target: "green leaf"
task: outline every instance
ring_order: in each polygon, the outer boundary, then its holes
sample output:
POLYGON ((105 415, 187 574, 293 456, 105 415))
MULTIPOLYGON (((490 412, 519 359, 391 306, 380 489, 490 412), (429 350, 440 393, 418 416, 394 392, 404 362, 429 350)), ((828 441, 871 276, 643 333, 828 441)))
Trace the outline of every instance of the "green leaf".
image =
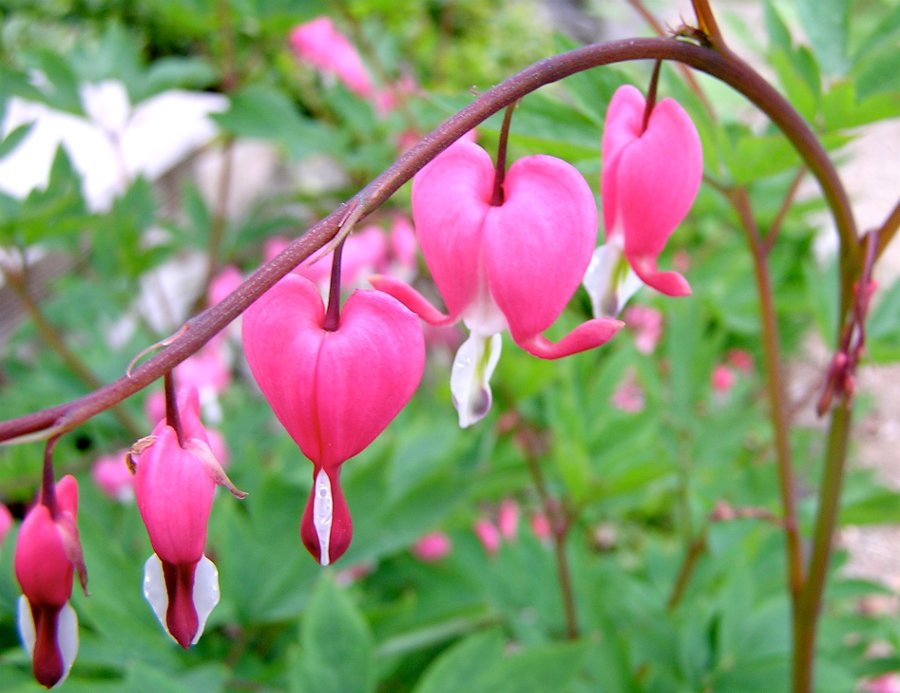
POLYGON ((0 143, 0 160, 15 150, 22 141, 26 138, 34 123, 32 122, 23 124, 11 131, 0 143))
POLYGON ((850 13, 850 0, 795 0, 799 17, 819 61, 828 75, 836 76, 845 74, 849 66, 847 55, 850 13))
POLYGON ((567 643, 529 649, 502 660, 485 676, 480 687, 476 689, 485 693, 543 693, 547 691, 567 691, 572 681, 579 673, 586 651, 582 643, 571 644, 567 643))
POLYGON ((784 21, 774 6, 771 0, 767 0, 764 4, 764 15, 765 23, 769 39, 769 44, 771 48, 779 49, 788 52, 793 46, 791 34, 784 21))
POLYGON ((746 183, 796 167, 800 164, 800 159, 789 140, 780 134, 766 135, 748 134, 740 137, 734 145, 723 149, 724 158, 735 182, 746 183))
POLYGON ((154 94, 171 89, 182 88, 202 89, 212 84, 216 79, 217 73, 214 67, 207 60, 200 58, 185 58, 165 57, 153 63, 149 68, 143 80, 140 93, 134 95, 135 101, 139 102, 154 94))
POLYGON ((361 693, 374 689, 375 678, 372 636, 364 619, 352 601, 335 583, 329 571, 324 571, 316 587, 301 627, 302 639, 299 670, 296 677, 292 682, 292 690, 322 693, 361 693))
POLYGON ((845 505, 841 511, 840 520, 842 525, 891 524, 900 523, 900 493, 886 489, 881 489, 863 498, 845 505))
POLYGON ((232 95, 230 109, 224 113, 212 115, 213 119, 225 130, 237 136, 260 138, 276 142, 284 147, 292 159, 299 159, 302 155, 323 149, 324 144, 322 128, 301 116, 291 101, 282 91, 267 86, 250 86, 232 95))
POLYGON ((499 630, 493 629, 486 632, 473 635, 456 644, 441 655, 428 669, 416 688, 414 693, 457 693, 464 691, 471 693, 480 689, 478 682, 484 678, 501 658, 503 654, 504 640, 499 630))

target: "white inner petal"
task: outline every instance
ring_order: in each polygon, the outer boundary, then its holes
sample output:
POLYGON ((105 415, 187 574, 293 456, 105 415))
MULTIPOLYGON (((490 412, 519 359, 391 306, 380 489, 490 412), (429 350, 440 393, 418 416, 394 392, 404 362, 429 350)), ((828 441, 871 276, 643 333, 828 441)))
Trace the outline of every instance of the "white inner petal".
POLYGON ((143 585, 143 593, 162 626, 170 636, 166 621, 166 615, 168 604, 168 599, 161 561, 154 552, 145 563, 143 585))
MULTIPOLYGON (((216 566, 204 555, 196 566, 192 594, 194 606, 198 619, 198 628, 191 644, 196 644, 203 633, 208 617, 220 600, 218 573, 216 566)), ((146 560, 143 584, 143 592, 163 628, 171 637, 166 620, 168 597, 161 561, 155 553, 146 560)))
POLYGON ((455 357, 451 373, 450 385, 454 404, 458 411, 460 428, 465 428, 482 419, 490 409, 492 401, 492 395, 489 382, 499 360, 502 344, 501 334, 485 336, 474 331, 460 347, 455 357))
POLYGON ((191 644, 197 644, 204 630, 208 617, 220 600, 220 592, 217 568, 213 562, 204 555, 196 567, 194 579, 193 594, 194 605, 198 618, 198 629, 191 644))
POLYGON ((62 684, 68 676, 76 658, 79 645, 78 622, 76 613, 69 603, 67 602, 58 615, 57 644, 63 660, 64 670, 63 676, 54 687, 55 688, 62 684))
POLYGON ((21 595, 18 601, 18 607, 17 620, 20 635, 23 645, 31 658, 33 655, 36 639, 36 632, 29 601, 26 596, 21 595))
POLYGON ((618 236, 614 236, 614 240, 598 247, 594 252, 590 263, 583 279, 583 284, 591 299, 594 317, 615 317, 620 312, 627 302, 643 284, 624 258, 624 251, 618 236))
POLYGON ((333 519, 333 497, 330 479, 324 470, 320 470, 317 475, 315 481, 313 508, 313 521, 319 542, 320 558, 321 565, 325 566, 329 565, 330 538, 333 519))

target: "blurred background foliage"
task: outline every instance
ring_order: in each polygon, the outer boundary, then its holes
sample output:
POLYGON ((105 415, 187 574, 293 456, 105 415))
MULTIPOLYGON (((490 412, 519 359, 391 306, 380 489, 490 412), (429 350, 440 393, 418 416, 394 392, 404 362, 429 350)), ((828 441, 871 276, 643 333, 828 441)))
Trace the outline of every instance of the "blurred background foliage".
MULTIPOLYGON (((213 507, 208 551, 220 569, 223 596, 199 645, 184 653, 165 637, 140 593, 142 564, 151 551, 134 505, 107 497, 91 480, 90 467, 101 455, 116 454, 151 429, 145 392, 85 424, 57 446, 56 467, 81 478, 80 529, 90 576, 90 598, 75 594, 83 644, 66 690, 152 691, 770 691, 784 688, 790 666, 789 617, 772 436, 764 397, 759 315, 751 258, 737 218, 715 185, 745 185, 760 229, 771 227, 800 168, 787 140, 722 85, 700 78, 710 111, 675 67, 665 66, 660 90, 686 106, 702 135, 707 183, 661 263, 685 268, 695 292, 691 299, 667 300, 644 289, 634 301, 661 313, 662 331, 649 349, 633 324, 604 348, 557 362, 536 361, 509 342, 494 381, 494 411, 472 430, 458 430, 447 383, 451 352, 461 336, 450 329, 432 335, 426 379, 411 404, 376 442, 344 467, 345 490, 357 527, 352 547, 337 566, 323 570, 303 551, 296 529, 310 486, 310 466, 275 421, 249 377, 232 332, 223 345, 232 384, 219 394, 211 421, 226 439, 232 479, 251 496, 241 504, 223 496, 213 507), (497 525, 514 501, 519 513, 493 551, 472 531, 477 520, 497 525), (558 572, 560 552, 570 569, 578 636, 570 639, 558 572), (444 532, 453 548, 441 558, 423 561, 410 547, 430 532, 444 532), (556 536, 539 528, 548 515, 565 523, 556 536)), ((279 0, 1 0, 0 5, 0 118, 20 99, 90 121, 82 85, 119 81, 133 108, 173 89, 222 95, 213 137, 167 170, 126 177, 106 205, 87 200, 69 149, 58 147, 45 180, 23 196, 0 189, 2 267, 0 410, 5 418, 68 400, 121 375, 136 352, 171 333, 188 313, 204 306, 211 281, 228 265, 246 275, 264 259, 266 240, 296 236, 390 164, 410 144, 480 92, 533 61, 628 26, 649 35, 627 3, 478 2, 473 0, 306 2, 279 0), (358 48, 378 88, 396 91, 393 107, 384 109, 296 59, 287 38, 294 25, 327 13, 358 48)), ((839 160, 860 126, 900 115, 897 57, 900 5, 886 0, 766 1, 760 24, 725 21, 839 160)), ((650 64, 628 64, 582 73, 525 98, 513 118, 511 156, 554 154, 576 165, 597 190, 603 115, 617 85, 647 85, 650 64)), ((819 196, 805 195, 788 208, 770 262, 785 358, 797 358, 812 334, 830 343, 836 330, 834 255, 813 252, 827 228, 819 196)), ((866 678, 900 669, 900 628, 895 617, 868 613, 865 600, 888 591, 879 584, 841 577, 841 553, 834 562, 819 642, 818 691, 849 691, 866 678)), ((15 631, 14 530, 0 550, 0 678, 9 692, 36 689, 15 631)), ((39 483, 41 446, 30 444, 0 449, 0 496, 20 517, 39 483)), ((899 498, 862 472, 852 471, 842 521, 858 524, 900 522, 899 498)), ((802 530, 808 533, 823 446, 820 428, 807 416, 796 419, 792 441, 800 481, 802 530)), ((876 362, 900 361, 900 284, 884 286, 869 329, 868 358, 876 362)), ((370 220, 385 230, 409 207, 408 186, 370 220)), ((32 126, 2 130, 0 164, 26 142, 32 126)), ((580 291, 557 330, 582 321, 591 308, 580 291)), ((500 119, 478 127, 479 143, 494 152, 500 119)), ((819 380, 795 395, 799 411, 809 414, 819 380)), ((427 272, 420 262, 418 285, 428 290, 427 272)))

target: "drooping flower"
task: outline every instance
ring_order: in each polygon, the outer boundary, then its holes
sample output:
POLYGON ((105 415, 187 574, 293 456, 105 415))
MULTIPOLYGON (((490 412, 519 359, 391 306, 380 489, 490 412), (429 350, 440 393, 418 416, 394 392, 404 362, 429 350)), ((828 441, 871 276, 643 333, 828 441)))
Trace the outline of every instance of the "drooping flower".
POLYGON ((415 175, 412 200, 415 229, 427 264, 449 311, 445 316, 409 285, 386 275, 370 278, 375 287, 396 297, 428 323, 442 326, 463 319, 472 336, 461 346, 453 366, 451 388, 463 428, 482 418, 490 408, 491 394, 488 381, 499 357, 502 330, 508 329, 514 341, 531 354, 552 360, 604 344, 622 325, 613 319, 594 319, 579 326, 557 343, 551 343, 541 334, 557 319, 579 284, 589 262, 596 236, 597 213, 592 193, 577 169, 558 159, 542 155, 526 157, 514 163, 506 174, 501 204, 492 204, 495 169, 487 152, 473 142, 458 141, 415 175))
POLYGON ((335 562, 349 547, 353 526, 340 483, 341 464, 367 447, 403 408, 419 384, 424 366, 424 343, 421 327, 414 316, 390 296, 374 291, 355 291, 345 303, 336 330, 326 330, 324 305, 315 284, 305 278, 292 273, 280 281, 246 311, 243 324, 243 344, 250 369, 279 421, 313 464, 313 487, 301 524, 301 537, 308 550, 323 566, 335 562))
POLYGON ((290 43, 297 56, 325 74, 333 75, 345 84, 348 90, 364 98, 371 98, 376 94, 369 74, 357 50, 347 38, 337 30, 329 17, 321 16, 295 27, 290 33, 290 43))
POLYGON ((32 659, 34 677, 47 688, 57 685, 67 677, 78 651, 78 634, 77 617, 69 602, 73 588, 74 574, 78 573, 82 587, 86 587, 86 575, 76 523, 78 500, 78 484, 72 476, 64 476, 49 493, 44 489, 38 502, 29 512, 23 521, 18 538, 14 558, 15 574, 23 592, 18 604, 18 623, 22 640, 32 659))
POLYGON ((238 498, 246 496, 233 486, 211 450, 208 437, 199 415, 199 399, 195 388, 186 388, 179 393, 177 406, 181 427, 180 433, 165 419, 159 422, 151 435, 136 444, 131 455, 136 464, 134 487, 136 501, 154 552, 145 565, 143 592, 163 627, 180 646, 187 648, 199 640, 209 615, 219 600, 218 572, 215 566, 204 554, 208 521, 216 485, 223 485, 238 498))
POLYGON ((602 140, 603 166, 601 189, 606 243, 596 250, 584 279, 585 286, 592 298, 595 315, 616 315, 639 287, 645 284, 669 296, 683 296, 692 293, 687 280, 677 272, 657 270, 657 258, 672 233, 688 212, 697 193, 702 176, 702 150, 698 133, 684 109, 673 99, 667 98, 656 103, 646 118, 646 100, 636 87, 625 85, 618 89, 610 102, 602 140))
POLYGON ((518 535, 519 512, 519 507, 517 502, 512 499, 504 499, 501 503, 498 510, 498 519, 497 526, 502 539, 509 541, 514 541, 518 535))
POLYGON ((629 370, 612 395, 609 402, 616 408, 623 412, 631 414, 637 413, 643 410, 645 405, 645 398, 643 389, 637 380, 633 370, 629 370))
POLYGON ((532 532, 537 539, 541 541, 546 541, 550 539, 552 534, 552 530, 550 521, 545 513, 541 512, 537 512, 531 515, 530 524, 532 532))

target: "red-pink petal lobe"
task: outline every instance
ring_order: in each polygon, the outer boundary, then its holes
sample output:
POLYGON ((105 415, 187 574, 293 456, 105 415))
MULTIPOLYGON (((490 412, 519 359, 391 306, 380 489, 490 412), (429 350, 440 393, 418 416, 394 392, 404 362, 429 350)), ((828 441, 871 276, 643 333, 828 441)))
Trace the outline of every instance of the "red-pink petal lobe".
POLYGON ((414 178, 412 192, 412 209, 416 232, 426 263, 451 315, 459 315, 476 297, 483 277, 481 253, 482 233, 485 216, 490 206, 494 173, 493 163, 485 150, 471 142, 458 140, 418 173, 414 178))
POLYGON ((318 289, 310 280, 291 274, 282 279, 245 312, 242 325, 243 347, 252 373, 279 421, 308 458, 318 460, 322 456, 320 439, 315 412, 315 370, 325 332, 322 328, 324 317, 324 308, 318 289))
POLYGON ((56 606, 41 606, 31 605, 31 612, 34 623, 35 633, 34 651, 32 655, 34 676, 39 683, 47 688, 51 688, 61 680, 67 671, 58 643, 58 619, 62 607, 56 606))
POLYGON ((64 537, 58 525, 53 521, 49 509, 41 503, 31 509, 23 521, 16 544, 14 563, 16 578, 33 608, 51 606, 58 610, 62 608, 71 596, 74 573, 74 567, 67 554, 64 537))
POLYGON ((166 625, 170 634, 185 650, 191 647, 199 626, 199 620, 193 598, 196 563, 182 564, 175 565, 162 560, 163 572, 168 598, 166 617, 166 625))
POLYGON ((580 325, 558 342, 554 343, 538 334, 518 343, 520 347, 537 357, 545 359, 557 359, 594 348, 605 343, 615 335, 625 324, 621 321, 609 318, 596 318, 588 321, 580 325))
POLYGON ((421 319, 434 326, 444 326, 452 324, 459 318, 455 315, 446 315, 436 308, 412 286, 394 277, 387 275, 371 275, 369 279, 370 284, 377 290, 385 293, 395 298, 421 319))
MULTIPOLYGON (((657 272, 655 259, 663 249, 669 237, 688 212, 696 196, 702 177, 702 149, 698 133, 684 109, 672 99, 664 99, 654 106, 645 130, 632 141, 623 146, 613 176, 615 181, 613 191, 617 219, 613 222, 621 225, 625 239, 625 254, 635 271, 645 283, 662 292, 672 295, 683 295, 690 292, 688 282, 674 272, 663 273, 657 272)), ((641 127, 643 115, 637 117, 629 99, 629 126, 641 127)))
POLYGON ((139 457, 134 485, 137 505, 155 553, 165 562, 176 564, 194 564, 201 559, 206 541, 207 525, 215 489, 215 482, 201 459, 179 445, 176 433, 172 427, 166 426, 159 431, 156 441, 139 457))
POLYGON ((424 340, 418 319, 391 296, 377 291, 357 291, 345 302, 337 331, 327 331, 322 328, 322 305, 314 284, 294 274, 281 280, 246 312, 243 323, 244 348, 251 370, 273 410, 307 457, 324 468, 332 468, 365 449, 402 409, 418 386, 424 366, 424 340))
POLYGON ((618 167, 622 151, 641 135, 645 105, 645 99, 638 89, 630 85, 624 85, 617 90, 610 102, 607 112, 602 139, 602 169, 601 190, 605 233, 608 240, 616 228, 616 221, 619 210, 618 204, 617 185, 618 167))
POLYGON ((511 334, 516 342, 525 341, 549 327, 560 314, 580 284, 590 261, 596 243, 597 225, 597 209, 591 189, 577 170, 565 162, 550 156, 538 155, 517 160, 510 168, 504 183, 505 197, 503 205, 490 208, 485 219, 484 256, 491 296, 506 317, 511 334))
POLYGON ((392 297, 377 291, 355 291, 342 308, 339 330, 325 334, 318 360, 315 386, 317 419, 323 444, 320 458, 316 461, 326 468, 339 464, 360 452, 372 442, 404 407, 418 387, 424 367, 425 354, 423 333, 418 319, 392 297))

